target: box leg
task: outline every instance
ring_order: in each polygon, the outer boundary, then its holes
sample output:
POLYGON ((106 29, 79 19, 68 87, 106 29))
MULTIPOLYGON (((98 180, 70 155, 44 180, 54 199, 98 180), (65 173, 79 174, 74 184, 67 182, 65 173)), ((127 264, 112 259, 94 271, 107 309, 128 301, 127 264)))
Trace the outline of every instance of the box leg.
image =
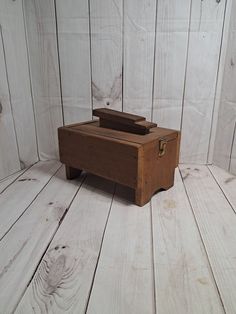
POLYGON ((146 193, 141 189, 136 189, 135 192, 135 204, 139 206, 143 206, 150 201, 153 194, 151 192, 151 194, 146 192, 146 193))
POLYGON ((80 175, 82 171, 83 170, 78 169, 65 165, 66 173, 66 178, 70 180, 80 176, 80 175))

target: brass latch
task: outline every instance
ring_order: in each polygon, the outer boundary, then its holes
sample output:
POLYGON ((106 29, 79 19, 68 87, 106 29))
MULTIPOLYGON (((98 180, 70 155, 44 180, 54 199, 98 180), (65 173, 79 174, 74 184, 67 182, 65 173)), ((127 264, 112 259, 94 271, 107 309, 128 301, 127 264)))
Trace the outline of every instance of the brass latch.
POLYGON ((163 138, 162 137, 159 141, 159 157, 161 157, 165 155, 166 150, 167 140, 163 138))

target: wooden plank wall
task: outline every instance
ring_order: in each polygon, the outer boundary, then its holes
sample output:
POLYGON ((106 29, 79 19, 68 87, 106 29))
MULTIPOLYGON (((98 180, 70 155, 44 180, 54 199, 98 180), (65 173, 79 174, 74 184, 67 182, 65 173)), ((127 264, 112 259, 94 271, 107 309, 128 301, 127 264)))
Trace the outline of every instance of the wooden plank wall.
POLYGON ((212 161, 208 159, 208 154, 218 74, 218 69, 224 22, 226 1, 204 0, 180 0, 176 1, 152 0, 133 1, 115 0, 94 0, 82 1, 70 0, 66 2, 62 0, 48 1, 25 0, 25 12, 29 45, 32 79, 40 155, 41 159, 57 157, 56 127, 64 122, 71 123, 91 118, 92 108, 107 107, 141 114, 163 126, 181 129, 183 134, 182 139, 181 162, 205 163, 212 161))
POLYGON ((23 11, 22 0, 15 1, 1 0, 0 7, 0 100, 0 179, 6 177, 15 172, 32 164, 38 160, 37 146, 31 90, 31 86, 29 70, 27 46, 25 32, 25 25, 23 11))
POLYGON ((214 158, 213 160, 215 164, 235 174, 236 174, 236 91, 235 87, 236 77, 236 5, 235 1, 232 1, 231 15, 230 19, 229 32, 228 43, 226 51, 226 56, 221 94, 219 113, 217 128, 216 133, 216 139, 214 148, 214 158))
POLYGON ((0 41, 0 62, 4 70, 0 75, 1 84, 0 97, 2 110, 1 117, 0 147, 2 152, 0 158, 0 179, 37 161, 39 155, 40 160, 58 159, 57 127, 62 125, 90 119, 93 108, 106 107, 141 114, 163 126, 182 130, 181 162, 211 163, 213 154, 209 154, 209 144, 214 142, 215 132, 211 132, 218 112, 215 108, 217 87, 220 78, 219 68, 225 19, 226 1, 206 0, 142 0, 138 2, 129 0, 90 0, 86 1, 78 0, 19 0, 15 1, 1 0, 0 11, 1 36, 0 41))

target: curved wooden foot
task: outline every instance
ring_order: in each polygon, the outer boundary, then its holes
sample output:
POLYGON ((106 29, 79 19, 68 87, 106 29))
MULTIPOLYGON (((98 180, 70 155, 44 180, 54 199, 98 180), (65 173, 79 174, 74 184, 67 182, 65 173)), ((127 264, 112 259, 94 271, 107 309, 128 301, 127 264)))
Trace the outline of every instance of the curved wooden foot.
POLYGON ((140 189, 136 189, 135 192, 135 204, 139 206, 143 206, 150 201, 153 195, 157 192, 161 190, 167 190, 172 187, 173 187, 174 183, 169 184, 171 185, 161 187, 151 192, 145 192, 140 189))

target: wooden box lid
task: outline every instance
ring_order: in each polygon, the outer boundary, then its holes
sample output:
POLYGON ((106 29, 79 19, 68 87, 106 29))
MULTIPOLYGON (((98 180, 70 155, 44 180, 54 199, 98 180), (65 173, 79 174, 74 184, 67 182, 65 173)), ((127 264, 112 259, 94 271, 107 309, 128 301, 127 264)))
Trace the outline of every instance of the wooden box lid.
POLYGON ((120 112, 113 110, 103 108, 101 109, 97 109, 93 111, 93 114, 100 117, 100 120, 94 120, 82 123, 75 124, 64 127, 65 128, 69 128, 80 132, 87 133, 99 136, 107 137, 125 141, 135 143, 142 145, 156 140, 160 138, 164 138, 167 140, 171 140, 178 137, 178 131, 170 129, 157 127, 156 123, 149 122, 143 117, 135 115, 120 112), (139 130, 141 125, 141 134, 136 134, 139 130))

